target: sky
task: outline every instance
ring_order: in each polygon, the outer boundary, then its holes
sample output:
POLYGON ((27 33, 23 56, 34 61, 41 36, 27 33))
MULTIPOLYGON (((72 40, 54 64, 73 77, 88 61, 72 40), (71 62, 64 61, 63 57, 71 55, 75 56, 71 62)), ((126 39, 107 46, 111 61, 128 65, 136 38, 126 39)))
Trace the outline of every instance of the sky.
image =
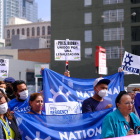
POLYGON ((51 19, 51 0, 36 0, 34 1, 38 3, 38 19, 41 18, 42 18, 46 21, 50 21, 51 19))

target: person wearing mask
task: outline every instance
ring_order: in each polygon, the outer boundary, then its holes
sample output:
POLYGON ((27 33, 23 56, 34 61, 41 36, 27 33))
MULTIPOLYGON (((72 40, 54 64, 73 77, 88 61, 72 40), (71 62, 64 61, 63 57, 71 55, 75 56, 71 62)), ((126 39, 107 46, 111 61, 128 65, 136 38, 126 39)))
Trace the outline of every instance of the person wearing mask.
POLYGON ((14 99, 15 97, 13 89, 13 84, 15 81, 15 79, 11 77, 7 77, 9 78, 5 78, 4 81, 5 82, 7 86, 6 87, 6 91, 7 95, 10 100, 14 99))
POLYGON ((6 92, 6 83, 4 81, 0 81, 0 89, 2 89, 4 93, 5 94, 6 94, 5 90, 6 92))
POLYGON ((85 100, 84 101, 82 105, 82 113, 92 112, 101 110, 109 108, 111 108, 113 105, 107 100, 103 98, 107 95, 108 88, 108 84, 110 83, 110 80, 108 79, 101 78, 97 78, 94 82, 93 84, 95 93, 94 96, 91 97, 85 100))
POLYGON ((22 140, 22 138, 18 129, 15 117, 14 116, 11 112, 10 114, 10 109, 9 111, 7 102, 8 98, 7 100, 7 94, 6 96, 1 88, 0 90, 0 139, 16 140, 22 140))
POLYGON ((125 136, 132 135, 140 133, 138 129, 139 129, 140 123, 140 122, 136 115, 132 112, 132 108, 134 103, 132 99, 129 94, 125 91, 121 91, 116 98, 115 103, 116 103, 116 107, 117 109, 115 111, 108 114, 106 116, 104 119, 102 126, 102 130, 101 137, 104 138, 120 137, 125 136))
POLYGON ((9 102, 8 103, 9 109, 12 111, 26 112, 30 110, 29 105, 29 101, 28 103, 29 99, 27 87, 24 81, 22 80, 18 80, 14 82, 13 85, 14 95, 15 93, 16 98, 13 99, 9 102))
POLYGON ((31 107, 30 111, 27 113, 32 114, 45 115, 46 115, 45 112, 42 111, 43 103, 43 95, 39 93, 34 93, 30 95, 29 104, 31 107))

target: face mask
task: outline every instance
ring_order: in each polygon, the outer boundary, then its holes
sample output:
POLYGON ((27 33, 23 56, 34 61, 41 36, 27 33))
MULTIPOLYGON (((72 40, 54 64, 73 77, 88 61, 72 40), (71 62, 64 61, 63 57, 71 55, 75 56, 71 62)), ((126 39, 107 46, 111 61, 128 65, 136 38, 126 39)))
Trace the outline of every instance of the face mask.
POLYGON ((99 96, 103 98, 104 97, 107 95, 107 90, 103 89, 105 90, 100 90, 98 93, 99 96))
POLYGON ((26 100, 28 96, 28 90, 26 90, 19 93, 20 96, 19 99, 24 100, 26 100))
POLYGON ((8 109, 8 105, 7 102, 5 103, 0 105, 0 114, 5 114, 6 113, 8 109))
POLYGON ((4 95, 5 93, 6 95, 5 90, 4 88, 0 88, 2 91, 3 89, 4 95))

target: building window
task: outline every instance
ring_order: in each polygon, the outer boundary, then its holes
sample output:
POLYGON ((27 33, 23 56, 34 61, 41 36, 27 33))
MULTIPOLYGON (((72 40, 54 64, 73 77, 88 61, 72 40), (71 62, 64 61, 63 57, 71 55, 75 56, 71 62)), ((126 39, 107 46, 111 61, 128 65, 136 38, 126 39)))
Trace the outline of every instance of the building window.
POLYGON ((140 0, 131 0, 131 3, 134 4, 140 3, 140 0))
POLYGON ((12 35, 15 35, 15 31, 16 30, 12 29, 12 35))
POLYGON ((123 0, 103 0, 103 4, 105 5, 110 4, 123 3, 125 1, 123 0))
POLYGON ((18 28, 17 30, 17 35, 21 34, 20 33, 20 30, 18 28))
POLYGON ((35 36, 35 29, 36 28, 32 27, 32 36, 35 36))
POLYGON ((122 40, 124 40, 124 27, 122 27, 122 31, 119 29, 121 28, 114 28, 104 29, 104 41, 108 41, 117 40, 121 40, 121 34, 122 32, 122 40))
POLYGON ((134 22, 140 22, 140 7, 136 8, 132 8, 131 10, 131 13, 135 12, 137 14, 135 16, 131 16, 131 21, 134 22))
POLYGON ((30 30, 31 29, 27 28, 27 35, 29 38, 30 34, 30 30))
POLYGON ((22 28, 22 35, 26 34, 25 33, 24 28, 22 28))
POLYGON ((89 13, 85 13, 84 18, 85 19, 84 23, 87 24, 92 24, 92 13, 91 12, 89 13))
POLYGON ((10 30, 7 30, 7 38, 10 38, 10 30))
POLYGON ((52 34, 51 33, 51 28, 52 27, 48 26, 48 35, 52 34))
MULTIPOLYGON (((114 46, 112 47, 105 47, 106 51, 106 55, 107 59, 120 59, 121 57, 121 47, 119 46, 114 46)), ((123 46, 122 47, 122 57, 123 57, 125 50, 123 46)))
POLYGON ((132 54, 139 55, 140 57, 140 45, 133 45, 131 46, 132 54))
POLYGON ((92 42, 92 30, 86 30, 85 33, 85 42, 92 42))
POLYGON ((92 5, 92 0, 84 0, 84 5, 85 7, 88 6, 92 5))
POLYGON ((140 41, 140 26, 134 26, 136 27, 131 27, 131 40, 134 41, 140 41))
POLYGON ((42 29, 42 35, 45 35, 45 26, 43 26, 42 29))
POLYGON ((91 58, 92 56, 92 48, 85 48, 85 58, 91 58))
POLYGON ((40 34, 40 27, 37 27, 37 36, 41 35, 40 34))
POLYGON ((112 10, 104 11, 103 14, 105 16, 104 21, 104 23, 110 22, 123 21, 124 19, 124 9, 115 9, 117 10, 112 10))

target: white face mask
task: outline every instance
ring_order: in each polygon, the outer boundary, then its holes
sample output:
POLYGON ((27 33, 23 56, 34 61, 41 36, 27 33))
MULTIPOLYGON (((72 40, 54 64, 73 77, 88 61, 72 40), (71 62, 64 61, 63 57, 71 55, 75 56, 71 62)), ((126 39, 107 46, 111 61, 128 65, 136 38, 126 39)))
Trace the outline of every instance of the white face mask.
POLYGON ((4 94, 6 94, 5 89, 4 88, 0 88, 2 91, 3 89, 4 94))
POLYGON ((99 96, 103 98, 104 97, 107 95, 107 90, 105 88, 104 90, 100 90, 98 93, 99 96))
POLYGON ((20 96, 19 99, 26 100, 28 96, 28 90, 25 90, 19 93, 20 96))
POLYGON ((8 105, 7 102, 0 105, 0 114, 5 114, 6 113, 8 109, 8 105))

